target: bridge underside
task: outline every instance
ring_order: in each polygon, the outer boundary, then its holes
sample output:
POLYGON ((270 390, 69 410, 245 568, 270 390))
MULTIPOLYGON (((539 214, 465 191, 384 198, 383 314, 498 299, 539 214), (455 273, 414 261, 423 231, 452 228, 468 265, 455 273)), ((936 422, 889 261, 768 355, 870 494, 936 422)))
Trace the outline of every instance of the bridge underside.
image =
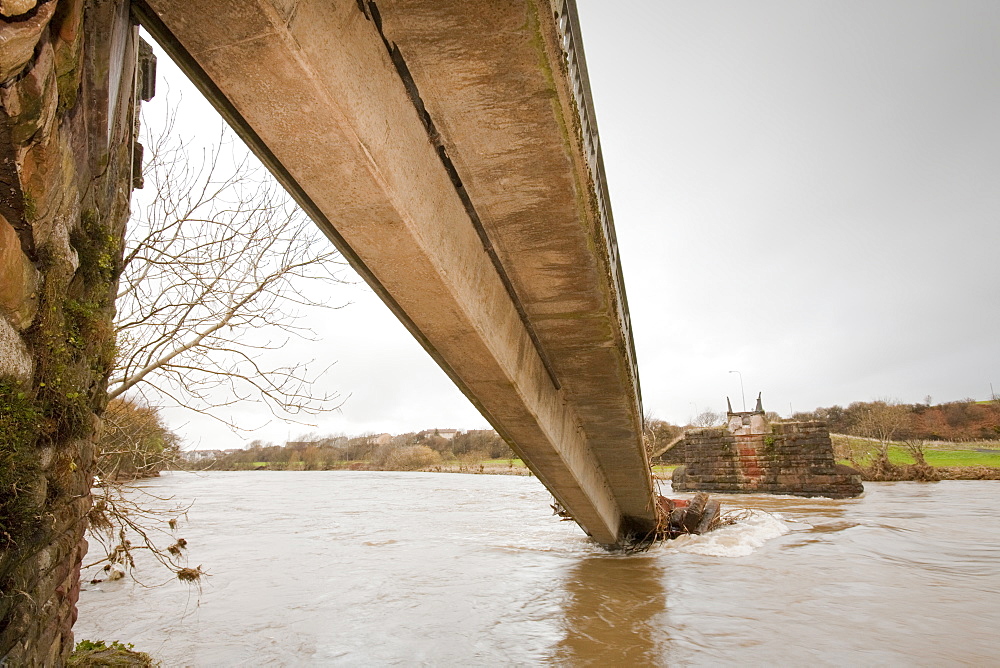
POLYGON ((617 545, 655 525, 654 489, 641 439, 641 411, 627 315, 578 35, 574 8, 560 0, 143 0, 135 8, 142 22, 188 73, 380 296, 588 534, 602 544, 617 545))

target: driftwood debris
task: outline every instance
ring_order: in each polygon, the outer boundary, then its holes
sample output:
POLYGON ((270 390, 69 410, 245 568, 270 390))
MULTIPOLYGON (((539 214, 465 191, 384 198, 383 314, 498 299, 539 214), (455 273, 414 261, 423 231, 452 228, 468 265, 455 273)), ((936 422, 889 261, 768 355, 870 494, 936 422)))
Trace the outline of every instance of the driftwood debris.
MULTIPOLYGON (((707 493, 698 492, 690 499, 672 499, 662 496, 657 496, 657 503, 659 520, 656 529, 623 549, 627 552, 641 552, 647 550, 659 541, 673 539, 686 534, 701 535, 731 522, 721 516, 721 503, 711 499, 707 493)), ((550 506, 554 514, 560 517, 562 521, 573 521, 573 517, 555 500, 550 506)))
POLYGON ((663 532, 666 538, 675 538, 684 534, 704 534, 720 525, 721 511, 721 506, 720 502, 710 499, 709 495, 703 492, 698 492, 691 500, 671 499, 661 496, 657 497, 661 516, 666 527, 663 532))

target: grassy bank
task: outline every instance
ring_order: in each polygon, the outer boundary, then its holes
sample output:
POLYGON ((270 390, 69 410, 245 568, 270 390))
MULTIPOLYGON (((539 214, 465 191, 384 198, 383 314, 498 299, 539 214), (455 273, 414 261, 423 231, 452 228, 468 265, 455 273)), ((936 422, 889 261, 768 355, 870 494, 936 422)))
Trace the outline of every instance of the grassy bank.
MULTIPOLYGON (((993 467, 1000 468, 1000 441, 983 441, 963 443, 926 442, 923 447, 923 453, 927 464, 937 467, 993 467)), ((868 440, 839 435, 832 435, 835 450, 842 463, 849 464, 849 459, 853 459, 860 464, 866 465, 870 463, 877 444, 868 440)), ((893 442, 889 446, 889 459, 892 464, 899 466, 917 464, 916 459, 905 443, 893 442)))
POLYGON ((957 443, 951 442, 924 442, 919 447, 927 466, 919 466, 913 446, 902 442, 890 442, 888 449, 889 463, 896 469, 885 474, 875 474, 871 469, 874 463, 878 444, 870 440, 838 435, 832 435, 835 452, 839 463, 857 466, 866 479, 920 480, 931 479, 1000 479, 1000 441, 981 441, 957 443))
POLYGON ((652 465, 652 474, 658 479, 667 480, 671 479, 672 473, 679 465, 652 465))

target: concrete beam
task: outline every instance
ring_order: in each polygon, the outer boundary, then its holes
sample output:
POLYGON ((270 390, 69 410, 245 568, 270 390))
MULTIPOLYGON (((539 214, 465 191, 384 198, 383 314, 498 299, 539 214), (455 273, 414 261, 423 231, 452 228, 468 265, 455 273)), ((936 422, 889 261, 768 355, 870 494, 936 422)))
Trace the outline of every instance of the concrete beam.
MULTIPOLYGON (((447 40, 465 25, 431 10, 444 3, 305 0, 266 1, 146 0, 135 7, 143 23, 180 64, 406 326, 581 525, 598 542, 614 546, 653 523, 652 489, 640 444, 635 374, 626 351, 631 342, 623 322, 605 239, 593 200, 594 186, 583 151, 569 83, 562 70, 556 22, 547 4, 542 12, 532 3, 461 2, 449 8, 468 21, 479 15, 480 34, 494 30, 488 19, 497 4, 514 5, 515 13, 501 17, 518 46, 511 73, 529 72, 548 115, 535 139, 554 152, 555 173, 528 166, 534 155, 495 151, 503 136, 477 143, 476 114, 461 114, 468 92, 510 88, 511 81, 491 81, 489 71, 477 82, 441 79, 449 63, 459 72, 473 63, 464 50, 447 51, 447 40), (562 201, 529 219, 501 215, 550 196, 562 201), (552 179, 560 186, 543 193, 534 185, 552 179), (513 183, 494 182, 495 169, 511 175, 513 183), (546 262, 562 269, 547 273, 546 262), (579 275, 564 271, 579 264, 579 275)), ((490 105, 481 106, 480 125, 499 122, 490 105)), ((499 106, 499 115, 510 114, 510 103, 499 106)))

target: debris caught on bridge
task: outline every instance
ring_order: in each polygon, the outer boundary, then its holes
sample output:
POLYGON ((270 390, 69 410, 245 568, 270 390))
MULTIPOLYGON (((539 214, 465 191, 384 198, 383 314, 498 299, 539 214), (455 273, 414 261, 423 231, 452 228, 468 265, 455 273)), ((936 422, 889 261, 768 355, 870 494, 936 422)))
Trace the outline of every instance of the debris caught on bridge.
MULTIPOLYGON (((698 535, 707 533, 719 527, 734 523, 743 517, 721 512, 721 502, 712 499, 706 492, 698 492, 690 499, 671 499, 661 495, 657 496, 658 523, 655 530, 624 547, 625 552, 641 552, 647 550, 658 542, 673 539, 686 534, 698 535)), ((553 510, 553 514, 559 516, 561 521, 575 521, 570 513, 564 509, 558 500, 549 505, 553 510)))
POLYGON ((560 521, 575 521, 571 514, 557 501, 554 501, 550 506, 553 510, 553 515, 557 515, 561 518, 560 521))
POLYGON ((699 535, 710 531, 721 525, 721 502, 710 499, 709 495, 703 492, 698 492, 689 500, 675 499, 659 496, 657 500, 660 518, 660 524, 658 530, 661 539, 672 539, 685 534, 692 534, 699 535))

